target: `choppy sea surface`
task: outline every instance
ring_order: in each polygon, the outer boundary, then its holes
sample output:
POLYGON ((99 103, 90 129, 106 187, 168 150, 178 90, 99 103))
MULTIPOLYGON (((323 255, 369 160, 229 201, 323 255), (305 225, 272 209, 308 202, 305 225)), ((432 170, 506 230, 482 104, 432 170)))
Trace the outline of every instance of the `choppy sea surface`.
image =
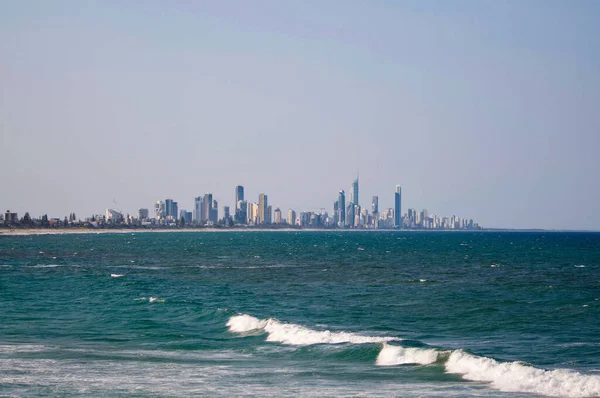
POLYGON ((600 233, 451 232, 233 231, 229 232, 90 234, 74 235, 0 236, 0 396, 372 396, 599 397, 600 389, 600 233))

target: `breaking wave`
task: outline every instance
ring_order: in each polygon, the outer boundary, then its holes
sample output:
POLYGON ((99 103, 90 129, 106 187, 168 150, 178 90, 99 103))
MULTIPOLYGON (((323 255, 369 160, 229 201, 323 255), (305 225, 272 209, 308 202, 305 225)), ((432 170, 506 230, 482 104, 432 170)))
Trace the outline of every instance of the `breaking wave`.
POLYGON ((336 344, 345 343, 359 344, 368 343, 382 343, 398 339, 387 337, 364 336, 352 333, 344 332, 319 331, 310 329, 299 325, 288 323, 283 323, 277 320, 271 318, 262 320, 246 314, 231 317, 227 324, 231 332, 238 333, 246 333, 254 331, 261 331, 268 333, 267 341, 272 342, 277 342, 290 345, 336 344))
POLYGON ((501 391, 529 393, 557 397, 600 397, 600 376, 583 374, 567 369, 544 370, 518 362, 500 362, 491 358, 476 356, 461 350, 440 350, 433 348, 404 347, 387 343, 394 341, 400 342, 402 339, 387 337, 367 336, 346 332, 319 331, 291 323, 283 323, 275 319, 261 319, 243 314, 231 317, 227 323, 230 333, 268 333, 266 341, 301 346, 320 344, 333 344, 348 343, 353 344, 376 343, 383 345, 375 361, 376 366, 392 366, 410 364, 444 366, 445 373, 458 374, 465 380, 489 383, 490 387, 501 391))
POLYGON ((381 366, 391 366, 405 364, 413 364, 428 365, 437 362, 440 353, 441 352, 435 349, 427 349, 408 347, 395 346, 384 343, 383 347, 380 352, 376 360, 376 365, 381 366))
POLYGON ((561 397, 600 397, 600 376, 590 375, 583 375, 577 372, 565 369, 549 370, 544 370, 518 362, 508 362, 502 363, 490 358, 474 356, 461 350, 457 350, 452 352, 445 364, 445 368, 448 373, 460 374, 464 379, 475 381, 490 382, 491 386, 500 390, 510 392, 522 392, 561 397))

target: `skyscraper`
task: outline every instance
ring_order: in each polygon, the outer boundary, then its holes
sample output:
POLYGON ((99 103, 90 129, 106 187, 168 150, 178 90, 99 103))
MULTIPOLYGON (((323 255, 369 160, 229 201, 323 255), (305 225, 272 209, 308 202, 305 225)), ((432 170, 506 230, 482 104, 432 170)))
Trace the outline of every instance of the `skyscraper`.
POLYGON ((176 218, 178 214, 174 214, 172 213, 173 209, 173 199, 166 199, 165 202, 165 218, 170 218, 168 217, 176 218))
POLYGON ((278 208, 276 208, 274 212, 274 220, 273 220, 275 224, 281 224, 282 222, 282 213, 280 209, 278 208))
POLYGON ((273 214, 272 206, 268 204, 267 209, 265 215, 265 224, 271 224, 272 222, 272 212, 273 214))
POLYGON ((377 214, 379 213, 378 208, 378 196, 373 196, 372 199, 372 211, 373 215, 377 214))
POLYGON ((196 223, 200 223, 201 220, 202 222, 202 208, 203 198, 201 197, 195 197, 194 202, 193 221, 196 223))
POLYGON ((351 227, 353 226, 355 219, 355 207, 354 203, 349 202, 346 208, 345 219, 345 225, 351 227))
POLYGON ((353 182, 351 187, 349 204, 350 203, 352 203, 356 205, 359 205, 359 183, 358 176, 353 182))
POLYGON ((339 226, 343 227, 345 225, 346 213, 345 194, 344 190, 340 190, 339 192, 338 201, 338 209, 339 213, 338 220, 339 226))
POLYGON ((140 221, 148 219, 149 213, 148 209, 144 208, 139 208, 138 211, 138 218, 140 221))
POLYGON ((334 202, 333 209, 334 224, 337 225, 339 221, 339 201, 337 200, 334 202))
POLYGON ((213 200, 210 215, 210 221, 213 221, 211 222, 216 223, 218 220, 218 202, 217 200, 213 200))
POLYGON ((228 206, 224 206, 224 219, 227 220, 230 218, 230 207, 228 206))
POLYGON ((295 226, 296 217, 296 213, 293 209, 289 209, 288 212, 288 218, 287 220, 289 225, 293 226, 294 224, 295 226))
POLYGON ((178 216, 178 202, 174 201, 171 204, 171 210, 172 218, 173 220, 177 220, 178 216))
POLYGON ((266 194, 262 193, 259 196, 258 223, 261 224, 266 223, 267 221, 266 217, 268 204, 268 199, 266 194))
POLYGON ((237 185, 235 189, 235 200, 236 206, 239 201, 243 201, 244 199, 244 187, 240 185, 237 185))
POLYGON ((235 211, 234 216, 236 223, 241 224, 246 224, 246 206, 244 200, 244 187, 240 185, 235 187, 235 211))
POLYGON ((204 221, 211 221, 211 217, 213 201, 213 195, 210 193, 208 193, 204 195, 202 202, 202 209, 201 220, 204 221))
POLYGON ((166 206, 164 201, 157 201, 154 208, 155 212, 155 215, 156 219, 164 219, 166 215, 166 206))
POLYGON ((394 202, 395 206, 394 211, 394 227, 399 228, 401 228, 402 217, 401 216, 401 186, 396 184, 395 198, 394 202))
POLYGON ((248 202, 247 205, 247 211, 248 223, 255 225, 259 224, 258 215, 259 210, 259 205, 256 203, 248 202))

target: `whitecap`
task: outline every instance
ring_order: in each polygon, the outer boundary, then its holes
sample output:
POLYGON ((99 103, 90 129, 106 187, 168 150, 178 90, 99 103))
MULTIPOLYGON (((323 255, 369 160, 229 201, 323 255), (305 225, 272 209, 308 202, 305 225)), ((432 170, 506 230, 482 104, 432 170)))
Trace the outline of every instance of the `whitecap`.
POLYGON ((64 265, 58 264, 39 264, 32 267, 33 268, 50 268, 61 267, 64 265))
POLYGON ((230 331, 234 333, 263 332, 268 333, 266 341, 273 342, 277 342, 290 345, 336 344, 345 343, 359 344, 368 343, 382 343, 394 340, 399 340, 389 337, 365 336, 353 333, 345 332, 332 332, 328 330, 320 331, 307 328, 303 326, 290 323, 283 323, 275 319, 259 319, 249 315, 243 314, 231 317, 227 324, 230 331))
POLYGON ((432 349, 425 349, 409 347, 409 348, 391 345, 385 343, 376 360, 376 366, 391 366, 405 364, 415 364, 426 365, 434 363, 438 360, 439 351, 432 349))
POLYGON ((159 303, 164 303, 165 301, 166 300, 161 298, 155 297, 150 297, 149 300, 150 303, 158 302, 159 303))
POLYGON ((450 356, 445 365, 447 373, 460 374, 467 380, 489 382, 492 387, 507 392, 520 392, 562 397, 595 397, 600 395, 600 376, 590 375, 584 375, 574 371, 564 369, 544 370, 518 362, 510 362, 502 363, 490 358, 474 356, 461 350, 455 350, 450 356))
POLYGON ((119 278, 124 276, 124 274, 113 274, 115 273, 111 274, 111 277, 114 278, 119 278))

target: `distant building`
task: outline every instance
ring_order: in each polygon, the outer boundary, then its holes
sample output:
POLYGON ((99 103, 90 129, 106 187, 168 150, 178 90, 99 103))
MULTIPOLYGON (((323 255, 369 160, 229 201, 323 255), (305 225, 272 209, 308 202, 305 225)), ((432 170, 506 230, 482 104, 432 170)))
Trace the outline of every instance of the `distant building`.
POLYGON ((247 209, 248 223, 254 225, 255 225, 259 224, 259 220, 258 216, 259 212, 259 204, 253 202, 249 202, 248 204, 247 202, 247 209))
POLYGON ((202 206, 201 221, 205 222, 210 221, 211 221, 211 217, 213 206, 213 197, 212 193, 208 193, 204 195, 202 202, 202 206))
POLYGON ((19 214, 10 212, 10 210, 6 210, 4 217, 4 224, 6 225, 13 224, 17 224, 18 222, 18 215, 19 214))
POLYGON ((296 213, 293 209, 289 209, 288 212, 288 218, 287 220, 289 225, 293 226, 294 224, 295 226, 296 218, 296 213))
POLYGON ((247 209, 248 205, 247 201, 239 200, 236 205, 235 218, 235 222, 238 224, 246 224, 247 222, 248 215, 247 214, 247 209))
POLYGON ((378 228, 379 211, 378 202, 378 196, 373 196, 372 199, 372 216, 371 221, 367 224, 375 228, 378 228))
POLYGON ((113 209, 109 209, 107 208, 105 213, 106 219, 106 221, 110 223, 117 224, 123 222, 124 218, 123 219, 123 214, 113 209))
POLYGON ((157 201, 154 206, 155 218, 159 220, 165 218, 166 216, 166 205, 164 201, 157 201))
POLYGON ((173 199, 166 199, 164 203, 165 203, 165 217, 163 218, 168 218, 173 219, 177 218, 177 213, 173 213, 174 208, 173 203, 174 203, 173 199))
POLYGON ((193 222, 198 223, 202 222, 202 210, 203 198, 201 197, 195 197, 194 201, 193 222))
POLYGON ((266 194, 262 193, 259 196, 259 201, 258 206, 259 204, 258 215, 258 223, 260 224, 267 223, 266 215, 268 207, 268 198, 266 194))
POLYGON ((338 199, 338 210, 339 214, 337 218, 338 222, 338 225, 341 227, 345 226, 346 222, 346 209, 345 198, 345 194, 344 190, 340 190, 339 192, 338 199))
POLYGON ((345 220, 345 225, 351 227, 354 225, 355 212, 355 208, 354 204, 351 202, 347 205, 346 209, 345 220))
POLYGON ((192 222, 192 212, 188 212, 184 209, 181 209, 179 212, 179 216, 178 221, 180 221, 183 219, 184 224, 191 224, 192 222))
POLYGON ((401 221, 401 187, 400 185, 396 185, 396 189, 394 197, 394 227, 399 228, 401 228, 402 224, 401 221))
POLYGON ((216 223, 218 220, 218 202, 217 200, 213 200, 212 209, 211 208, 210 219, 209 221, 216 223))
POLYGON ((267 205, 267 210, 265 214, 265 222, 266 224, 270 224, 272 223, 273 215, 273 210, 271 205, 267 205))
POLYGON ((336 200, 333 205, 333 214, 334 218, 333 220, 335 225, 337 225, 339 221, 339 200, 336 200))
POLYGON ((238 185, 235 189, 235 208, 234 219, 235 223, 240 224, 245 224, 247 220, 247 205, 244 199, 244 186, 238 185))
POLYGON ((373 214, 377 214, 379 213, 378 204, 378 196, 373 196, 372 199, 372 212, 373 214))
POLYGON ((235 202, 236 204, 241 201, 244 201, 244 187, 240 185, 237 185, 235 189, 235 202))
POLYGON ((138 208, 138 218, 140 221, 147 220, 149 216, 149 212, 148 209, 144 208, 138 208))
POLYGON ((359 205, 359 183, 358 176, 353 182, 351 187, 349 204, 350 203, 352 203, 356 205, 359 205))
POLYGON ((274 223, 277 224, 281 224, 282 222, 282 214, 280 209, 278 208, 276 208, 274 212, 274 223))
POLYGON ((174 201, 171 204, 171 209, 172 219, 175 220, 177 219, 178 211, 178 203, 174 201))

